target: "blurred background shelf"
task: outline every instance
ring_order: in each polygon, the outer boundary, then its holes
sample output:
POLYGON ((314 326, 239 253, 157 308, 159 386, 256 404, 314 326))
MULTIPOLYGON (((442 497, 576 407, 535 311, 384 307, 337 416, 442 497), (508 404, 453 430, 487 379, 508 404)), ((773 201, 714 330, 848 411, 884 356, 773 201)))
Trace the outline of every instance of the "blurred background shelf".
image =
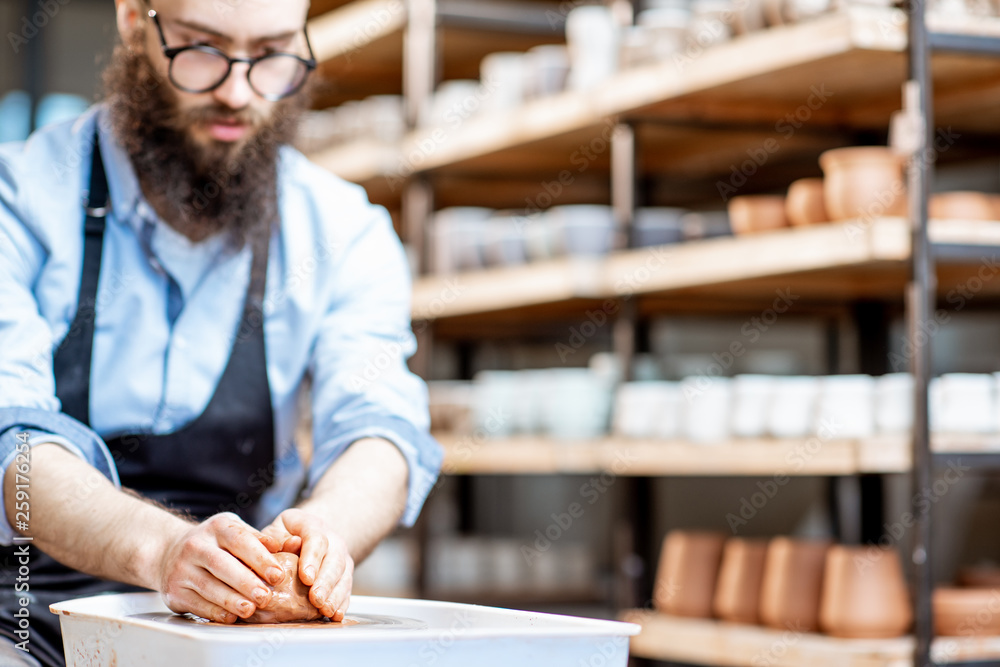
MULTIPOLYGON (((852 7, 799 25, 783 26, 740 37, 697 54, 623 71, 593 91, 571 91, 529 102, 510 113, 476 116, 442 127, 417 128, 397 144, 384 146, 382 160, 357 161, 357 147, 348 144, 313 153, 314 161, 344 178, 370 186, 391 208, 398 205, 398 193, 385 192, 384 182, 423 172, 464 181, 471 190, 456 188, 442 193, 441 206, 485 202, 476 183, 502 175, 521 182, 529 197, 562 169, 580 177, 609 172, 610 151, 599 147, 616 121, 638 123, 637 142, 641 148, 637 172, 664 181, 663 197, 695 199, 718 196, 714 180, 747 159, 747 150, 768 150, 752 188, 760 191, 818 171, 814 158, 823 150, 854 142, 860 133, 884 135, 891 113, 897 110, 905 71, 906 21, 900 10, 865 6, 852 7), (584 161, 571 159, 592 142, 600 149, 584 161)), ((1000 62, 968 55, 935 54, 933 66, 938 124, 968 138, 975 134, 981 148, 1000 145, 1000 62)), ((476 36, 467 40, 487 50, 462 55, 457 60, 474 63, 491 50, 525 50, 530 44, 518 44, 507 34, 496 36, 505 46, 476 36)), ((958 34, 1000 35, 1000 19, 963 19, 945 27, 958 34)), ((493 207, 523 206, 523 196, 492 196, 493 207)), ((444 30, 444 67, 448 70, 448 30, 444 30)), ((397 62, 401 57, 401 45, 385 58, 397 62)), ((343 72, 330 72, 338 83, 349 80, 343 72)), ((388 92, 372 88, 370 72, 366 74, 368 92, 388 92)), ((385 78, 401 81, 401 69, 385 78)), ((461 78, 476 77, 474 72, 455 73, 461 78)))
MULTIPOLYGON (((831 301, 865 298, 899 298, 905 285, 910 247, 909 229, 904 219, 884 218, 868 222, 856 221, 618 252, 603 258, 566 258, 507 268, 499 268, 448 276, 424 277, 415 282, 412 310, 414 320, 451 318, 579 300, 590 306, 603 300, 643 295, 671 296, 676 302, 703 302, 706 298, 724 296, 767 306, 776 298, 775 290, 789 289, 806 300, 831 301)), ((954 262, 943 256, 939 263, 939 290, 942 295, 971 276, 1000 249, 1000 222, 935 221, 931 228, 932 239, 940 244, 959 245, 982 253, 979 261, 962 258, 954 262)), ((986 285, 980 296, 995 295, 1000 289, 1000 282, 986 285)))
MULTIPOLYGON (((494 440, 446 434, 435 434, 445 449, 444 473, 451 475, 557 475, 562 474, 666 477, 671 476, 828 476, 899 473, 909 471, 911 464, 910 442, 907 436, 877 436, 865 439, 841 439, 824 441, 817 438, 787 439, 736 439, 718 443, 695 443, 671 440, 641 440, 610 436, 599 440, 567 441, 543 437, 521 436, 494 440)), ((1000 435, 939 434, 934 436, 934 450, 943 460, 973 465, 976 455, 1000 455, 1000 435)))
MULTIPOLYGON (((359 0, 352 2, 313 3, 309 30, 323 80, 315 101, 316 108, 323 108, 373 95, 402 95, 404 87, 404 43, 409 16, 409 3, 405 0, 359 0)), ((537 0, 437 0, 435 21, 440 33, 441 73, 445 79, 475 79, 479 77, 479 61, 489 53, 499 51, 523 51, 535 45, 562 42, 565 13, 556 2, 537 0)), ((349 152, 343 156, 357 173, 389 173, 351 162, 349 152)))
MULTIPOLYGON (((816 634, 729 623, 720 621, 669 616, 645 609, 628 611, 621 616, 622 620, 638 623, 643 627, 642 632, 631 640, 631 654, 636 657, 673 662, 731 667, 758 667, 765 664, 777 667, 879 667, 904 667, 913 665, 914 640, 911 636, 888 639, 843 639, 816 634)), ((936 664, 957 664, 1000 660, 1000 637, 945 637, 934 640, 932 652, 936 664)))

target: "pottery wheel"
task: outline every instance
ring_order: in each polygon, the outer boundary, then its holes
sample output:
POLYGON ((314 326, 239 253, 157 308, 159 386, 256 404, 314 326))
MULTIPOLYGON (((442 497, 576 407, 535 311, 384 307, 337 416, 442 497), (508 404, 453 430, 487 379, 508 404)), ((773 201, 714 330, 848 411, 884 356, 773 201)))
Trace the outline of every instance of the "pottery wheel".
POLYGON ((182 614, 150 612, 131 615, 130 617, 162 623, 191 626, 224 628, 230 630, 237 629, 247 631, 272 631, 282 629, 314 629, 330 631, 341 629, 423 629, 428 627, 426 623, 412 618, 367 614, 348 614, 342 622, 334 622, 324 619, 308 622, 268 624, 251 624, 239 622, 232 624, 224 624, 212 621, 190 614, 182 614))

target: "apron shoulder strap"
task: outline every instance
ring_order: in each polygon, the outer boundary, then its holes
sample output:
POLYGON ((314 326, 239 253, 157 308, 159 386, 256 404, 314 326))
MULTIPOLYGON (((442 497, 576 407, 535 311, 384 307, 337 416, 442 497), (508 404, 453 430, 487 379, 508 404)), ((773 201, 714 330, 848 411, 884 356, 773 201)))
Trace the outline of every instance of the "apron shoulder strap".
POLYGON ((89 387, 97 295, 106 217, 110 207, 107 178, 100 147, 99 133, 95 131, 88 193, 84 203, 85 212, 83 265, 76 314, 67 334, 54 355, 54 371, 58 396, 62 404, 62 412, 89 426, 89 387))

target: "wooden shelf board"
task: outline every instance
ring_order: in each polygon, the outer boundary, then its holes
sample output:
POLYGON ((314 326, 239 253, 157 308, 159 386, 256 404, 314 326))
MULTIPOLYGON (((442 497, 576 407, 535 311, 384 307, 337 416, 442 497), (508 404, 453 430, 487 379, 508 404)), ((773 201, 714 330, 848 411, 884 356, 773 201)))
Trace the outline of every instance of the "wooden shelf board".
MULTIPOLYGON (((541 436, 518 436, 493 440, 449 434, 435 434, 445 449, 444 475, 553 475, 566 474, 593 475, 608 473, 618 476, 765 476, 835 476, 874 473, 906 473, 912 467, 909 435, 881 435, 860 440, 778 439, 773 438, 737 439, 721 443, 701 444, 671 440, 640 440, 613 436, 589 441, 563 441, 541 436)), ((958 461, 963 454, 1000 453, 1000 435, 933 434, 933 452, 955 456, 958 461)))
MULTIPOLYGON (((621 615, 621 620, 641 624, 642 632, 631 639, 630 652, 632 656, 657 660, 729 667, 756 667, 763 664, 784 667, 807 665, 811 667, 906 667, 911 666, 915 642, 911 636, 886 639, 841 639, 818 634, 736 624, 713 620, 673 617, 647 610, 630 610, 621 615)), ((955 664, 979 660, 1000 659, 1000 637, 959 638, 939 637, 932 644, 932 657, 937 664, 955 664)))
MULTIPOLYGON (((848 222, 616 252, 603 258, 563 258, 513 267, 496 268, 450 276, 427 276, 415 282, 412 311, 414 321, 463 316, 583 299, 598 300, 638 295, 676 295, 694 298, 705 293, 743 298, 775 298, 775 291, 788 289, 798 297, 832 300, 865 296, 898 296, 905 281, 910 241, 907 221, 894 217, 865 222, 848 222)), ((1000 222, 932 221, 931 236, 935 242, 982 245, 985 258, 1000 245, 1000 222)), ((980 266, 943 265, 939 283, 943 294, 952 285, 973 275, 980 266)), ((978 296, 985 297, 1000 290, 988 280, 978 296)))
POLYGON ((615 437, 591 441, 561 441, 543 437, 517 437, 493 440, 480 440, 470 437, 436 435, 445 448, 444 473, 456 475, 546 475, 569 474, 592 475, 607 473, 620 476, 836 476, 863 473, 895 473, 908 471, 909 456, 908 443, 904 438, 884 438, 867 441, 802 439, 746 439, 714 444, 697 444, 679 441, 639 440, 615 437))
POLYGON ((341 57, 359 57, 359 52, 373 42, 392 34, 400 32, 406 24, 406 13, 404 0, 355 0, 310 19, 308 26, 311 41, 316 59, 321 63, 341 57))
MULTIPOLYGON (((399 164, 421 171, 481 171, 520 173, 526 165, 543 166, 554 160, 568 160, 579 147, 603 135, 615 117, 678 123, 693 121, 758 125, 754 138, 737 141, 742 155, 747 145, 770 140, 808 147, 807 130, 832 129, 842 133, 845 127, 881 130, 887 126, 890 113, 900 107, 901 87, 905 77, 905 16, 900 10, 853 5, 847 10, 797 25, 769 29, 708 49, 690 60, 672 60, 624 71, 592 91, 572 91, 530 102, 511 112, 473 117, 455 127, 418 129, 395 148, 399 156, 419 156, 419 160, 396 159, 394 175, 400 176, 399 164), (808 117, 803 124, 794 120, 796 112, 808 117)), ((954 125, 963 132, 1000 133, 1000 61, 952 54, 937 54, 933 61, 936 89, 936 122, 942 126, 954 125)), ((373 163, 357 164, 349 159, 351 150, 345 146, 343 158, 334 150, 328 151, 324 161, 345 178, 363 183, 383 172, 373 171, 373 163)), ((952 28, 1000 36, 1000 18, 961 21, 952 28)), ((821 138, 812 138, 814 152, 827 147, 821 138)), ((732 158, 724 153, 717 158, 726 166, 732 158)), ((592 167, 602 167, 606 156, 593 161, 592 167)), ((671 151, 658 148, 650 154, 661 155, 671 151)), ((710 160, 705 168, 718 169, 710 160)))

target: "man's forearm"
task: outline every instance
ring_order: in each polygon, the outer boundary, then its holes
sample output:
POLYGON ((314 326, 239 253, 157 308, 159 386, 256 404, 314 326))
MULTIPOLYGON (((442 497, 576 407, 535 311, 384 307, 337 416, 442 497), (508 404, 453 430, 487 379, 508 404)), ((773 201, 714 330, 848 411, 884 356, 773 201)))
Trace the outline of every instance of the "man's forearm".
MULTIPOLYGON (((118 489, 94 468, 57 444, 39 444, 31 449, 30 486, 30 527, 26 534, 32 536, 34 545, 65 565, 85 573, 152 589, 158 589, 156 562, 165 545, 190 529, 192 525, 179 517, 118 489)), ((8 522, 15 526, 15 465, 7 469, 2 483, 8 522)))
POLYGON ((396 446, 384 439, 368 438, 353 443, 327 470, 316 485, 311 496, 299 505, 302 509, 321 516, 343 539, 353 560, 359 564, 398 523, 407 502, 408 480, 408 466, 405 458, 396 446))

